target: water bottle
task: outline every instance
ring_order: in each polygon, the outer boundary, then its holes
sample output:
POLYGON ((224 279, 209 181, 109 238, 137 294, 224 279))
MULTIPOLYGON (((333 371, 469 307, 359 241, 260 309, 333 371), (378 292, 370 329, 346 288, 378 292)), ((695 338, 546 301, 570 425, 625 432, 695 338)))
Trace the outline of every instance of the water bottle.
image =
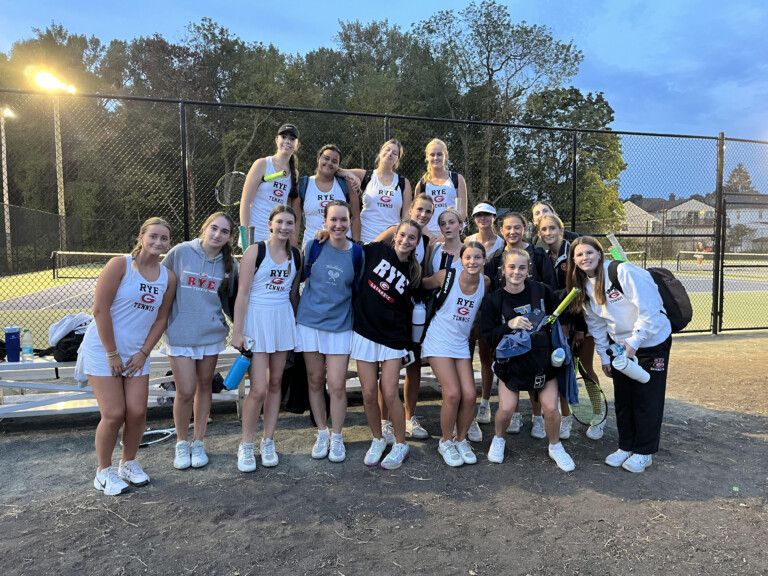
POLYGON ((420 302, 415 302, 412 317, 412 342, 421 342, 426 320, 426 307, 424 303, 420 302))
POLYGON ((223 382, 224 387, 229 390, 233 390, 238 388, 246 373, 251 363, 252 353, 250 350, 246 349, 241 351, 240 356, 236 359, 223 382))
POLYGON ((612 362, 612 367, 627 376, 641 383, 647 383, 650 379, 650 374, 637 363, 637 358, 629 359, 625 354, 621 354, 615 356, 612 362))
POLYGON ((5 335, 7 359, 10 362, 20 362, 20 328, 17 326, 10 326, 5 328, 5 335))
POLYGON ((21 338, 21 353, 23 362, 34 362, 34 347, 33 338, 29 329, 24 329, 23 334, 21 338))
POLYGON ((567 357, 563 348, 557 348, 552 351, 551 357, 551 365, 554 367, 561 367, 567 357))

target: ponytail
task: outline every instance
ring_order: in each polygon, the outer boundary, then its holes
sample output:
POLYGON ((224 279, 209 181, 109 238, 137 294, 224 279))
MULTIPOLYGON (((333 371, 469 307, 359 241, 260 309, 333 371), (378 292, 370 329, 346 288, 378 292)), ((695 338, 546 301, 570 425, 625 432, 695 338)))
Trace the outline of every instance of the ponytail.
POLYGON ((298 166, 298 161, 295 152, 289 157, 289 166, 291 181, 291 187, 289 193, 289 198, 294 199, 298 196, 298 183, 299 179, 298 166))

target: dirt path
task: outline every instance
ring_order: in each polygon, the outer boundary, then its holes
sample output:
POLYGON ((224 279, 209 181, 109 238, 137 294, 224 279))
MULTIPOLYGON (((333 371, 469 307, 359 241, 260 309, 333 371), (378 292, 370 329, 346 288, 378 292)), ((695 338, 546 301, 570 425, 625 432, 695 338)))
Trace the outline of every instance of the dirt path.
MULTIPOLYGON (((246 475, 237 472, 235 455, 240 427, 233 409, 218 407, 206 441, 211 463, 203 470, 175 471, 172 467, 172 442, 140 451, 140 459, 154 481, 119 498, 103 497, 92 488, 95 459, 93 447, 94 416, 1 421, 0 426, 0 554, 3 574, 214 574, 218 575, 373 574, 531 574, 767 574, 768 397, 766 333, 676 337, 673 348, 661 450, 646 473, 635 475, 603 465, 604 456, 616 448, 617 436, 612 413, 602 441, 589 441, 578 423, 566 446, 578 465, 574 473, 561 473, 546 456, 546 441, 530 438, 529 404, 522 404, 526 425, 519 437, 508 436, 506 461, 501 465, 489 464, 485 456, 492 436, 492 425, 483 426, 484 441, 477 445, 478 465, 449 470, 436 451, 437 439, 411 442, 412 458, 399 470, 367 469, 361 461, 370 439, 359 397, 351 397, 345 435, 348 457, 342 464, 311 460, 309 453, 314 437, 308 417, 281 413, 277 438, 280 466, 246 475)), ((426 393, 419 411, 428 430, 438 431, 439 397, 426 393)), ((152 428, 172 425, 170 409, 151 410, 152 428)))

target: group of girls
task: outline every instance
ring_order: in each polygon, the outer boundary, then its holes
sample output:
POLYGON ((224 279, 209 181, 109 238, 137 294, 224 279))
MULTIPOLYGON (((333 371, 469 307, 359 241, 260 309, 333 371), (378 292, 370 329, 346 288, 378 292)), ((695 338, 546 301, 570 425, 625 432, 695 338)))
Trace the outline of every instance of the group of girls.
MULTIPOLYGON (((242 411, 242 440, 238 448, 237 468, 245 473, 256 469, 255 432, 263 410, 263 434, 259 451, 263 467, 279 464, 274 439, 281 399, 281 379, 289 351, 304 353, 311 409, 319 430, 311 456, 341 463, 347 455, 341 435, 346 412, 346 374, 349 357, 356 359, 365 412, 373 438, 363 463, 390 469, 399 467, 410 454, 406 436, 429 437, 416 416, 421 357, 429 362, 443 390, 438 451, 451 467, 477 462, 470 442, 483 438, 477 422, 489 423, 493 349, 504 334, 531 327, 524 315, 533 305, 531 283, 546 284, 545 310, 550 313, 557 303, 553 290, 578 285, 589 295, 572 308, 575 319, 584 314, 602 361, 610 339, 625 343, 630 356, 649 342, 666 367, 670 341, 642 315, 650 310, 636 301, 633 265, 621 266, 627 307, 621 321, 605 315, 604 278, 597 263, 603 253, 573 256, 575 246, 597 248, 583 239, 568 246, 562 224, 550 208, 537 222, 549 252, 525 241, 526 218, 515 212, 502 217, 499 237, 494 230, 495 207, 483 202, 472 211, 479 233, 460 242, 466 207, 465 179, 446 170, 447 147, 435 139, 425 149, 426 170, 413 199, 409 181, 395 172, 404 152, 395 139, 382 145, 374 171, 339 168, 342 152, 333 144, 319 150, 316 174, 299 188, 298 165, 299 132, 289 123, 278 130, 275 155, 255 161, 248 174, 241 203, 241 223, 255 227, 257 242, 247 247, 239 267, 231 254, 235 223, 221 212, 208 217, 198 238, 175 246, 159 264, 170 243, 170 227, 159 218, 145 222, 132 255, 111 260, 98 280, 94 306, 95 321, 84 339, 78 369, 90 379, 103 415, 95 438, 99 466, 93 486, 111 495, 150 481, 135 459, 145 421, 149 354, 164 333, 161 350, 170 357, 177 389, 173 415, 178 435, 173 464, 176 469, 205 467, 204 433, 211 402, 211 379, 228 330, 225 315, 232 315, 232 347, 251 350, 250 389, 242 411), (448 265, 454 278, 444 304, 436 313, 420 346, 411 340, 412 302, 446 283, 448 265), (476 392, 471 357, 478 339, 483 371, 483 399, 475 419, 476 392), (118 469, 111 466, 111 453, 123 425, 123 455, 118 469), (399 374, 404 358, 408 358, 404 405, 399 394, 399 374), (305 214, 304 256, 294 246, 299 244, 300 214, 305 214), (482 334, 471 330, 482 306, 482 334), (265 183, 262 176, 285 170, 285 176, 265 183), (330 431, 324 389, 330 390, 330 431), (188 441, 188 427, 194 411, 193 442, 188 441), (233 311, 228 309, 236 283, 238 289, 233 311)), ((637 394, 631 382, 623 382, 622 413, 617 389, 617 417, 633 421, 619 425, 620 449, 605 462, 615 465, 647 466, 657 448, 666 371, 653 393, 637 394), (659 422, 655 429, 635 420, 652 402, 659 422)), ((550 439, 549 456, 565 471, 575 467, 559 440, 564 435, 554 374, 549 374, 543 389, 534 394, 534 426, 550 439)), ((529 382, 502 382, 489 461, 500 462, 504 459, 504 431, 519 431, 518 391, 532 389, 529 382)), ((585 349, 584 329, 575 344, 585 349)))

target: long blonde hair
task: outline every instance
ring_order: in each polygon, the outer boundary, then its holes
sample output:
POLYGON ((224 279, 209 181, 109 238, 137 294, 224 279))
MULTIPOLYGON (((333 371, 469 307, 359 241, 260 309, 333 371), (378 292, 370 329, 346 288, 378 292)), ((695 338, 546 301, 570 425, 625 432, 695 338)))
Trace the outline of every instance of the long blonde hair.
POLYGON ((136 259, 142 248, 141 237, 150 226, 157 225, 163 226, 167 228, 170 236, 171 232, 171 227, 166 221, 158 217, 151 217, 142 224, 136 244, 130 253, 133 259, 136 259))
POLYGON ((580 245, 585 244, 595 249, 600 254, 600 258, 596 271, 596 275, 594 289, 594 297, 596 302, 601 305, 605 305, 606 301, 605 291, 604 256, 603 248, 597 240, 590 236, 583 236, 574 239, 570 246, 567 262, 566 281, 566 289, 568 293, 575 287, 580 289, 580 291, 569 307, 572 312, 579 313, 585 309, 587 300, 586 291, 587 278, 586 273, 576 266, 574 260, 575 248, 580 245))
POLYGON ((393 145, 398 147, 398 157, 397 161, 393 164, 393 172, 396 171, 404 155, 404 150, 403 146, 400 141, 394 139, 390 139, 382 145, 377 156, 375 167, 378 169, 380 162, 380 156, 382 151, 389 145, 393 145))

